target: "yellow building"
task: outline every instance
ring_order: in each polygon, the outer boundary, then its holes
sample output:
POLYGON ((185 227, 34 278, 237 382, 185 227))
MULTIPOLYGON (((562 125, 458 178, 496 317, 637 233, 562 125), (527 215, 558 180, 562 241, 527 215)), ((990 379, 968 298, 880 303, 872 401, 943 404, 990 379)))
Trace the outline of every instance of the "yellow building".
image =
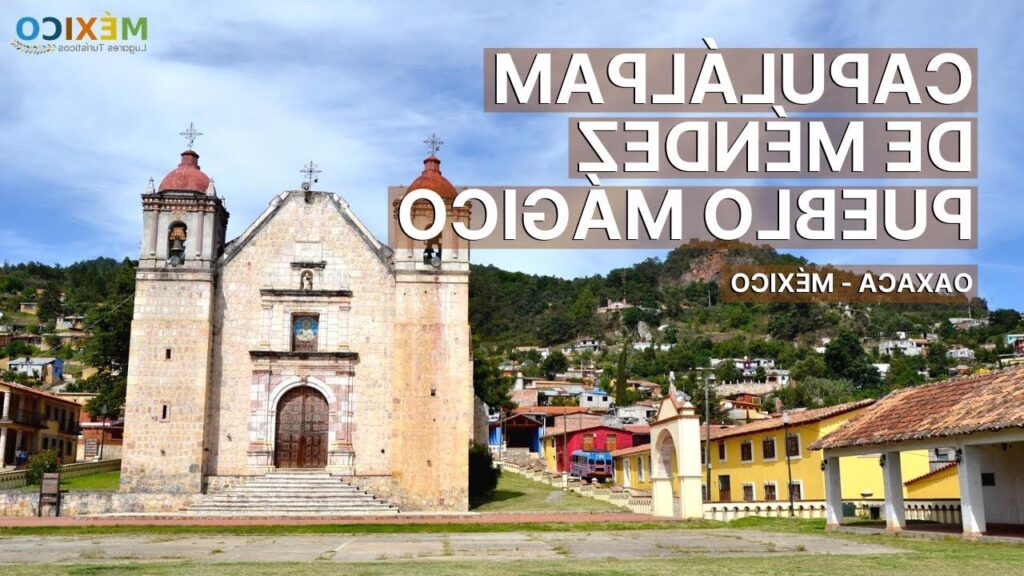
POLYGON ((905 496, 907 500, 939 500, 943 499, 960 498, 958 468, 956 462, 951 462, 922 475, 914 478, 904 483, 905 489, 905 496))
MULTIPOLYGON (((768 501, 786 501, 790 497, 786 487, 791 474, 794 500, 820 501, 825 499, 824 478, 821 453, 810 449, 811 444, 860 414, 874 400, 864 400, 830 407, 788 411, 788 420, 778 417, 711 431, 711 502, 768 501)), ((842 495, 844 500, 879 499, 883 497, 883 480, 878 455, 842 458, 842 495)), ((928 452, 922 451, 904 453, 901 466, 905 478, 915 478, 929 473, 928 452)))
POLYGON ((615 484, 629 489, 651 491, 651 480, 652 466, 650 457, 651 449, 650 443, 640 445, 612 452, 615 467, 614 478, 615 484))
POLYGON ((48 450, 56 452, 64 463, 74 462, 76 458, 76 445, 79 431, 80 407, 74 403, 30 387, 14 383, 0 382, 0 468, 16 465, 18 453, 23 451, 29 456, 48 450))

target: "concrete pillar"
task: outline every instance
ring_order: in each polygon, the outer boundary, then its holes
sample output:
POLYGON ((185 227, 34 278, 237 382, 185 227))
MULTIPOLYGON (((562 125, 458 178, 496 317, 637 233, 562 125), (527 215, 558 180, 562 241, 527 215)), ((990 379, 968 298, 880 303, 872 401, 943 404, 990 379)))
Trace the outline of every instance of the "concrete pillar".
POLYGON ((672 482, 670 477, 656 477, 652 479, 652 512, 653 516, 670 517, 674 517, 674 498, 672 490, 672 482))
POLYGON ((681 517, 685 519, 703 519, 703 500, 702 487, 703 481, 701 455, 700 420, 691 404, 685 403, 681 409, 677 427, 678 434, 674 437, 680 490, 681 517))
POLYGON ((8 435, 9 428, 2 428, 0 431, 0 468, 7 465, 6 460, 5 462, 7 445, 8 435))
POLYGON ((7 421, 10 419, 11 404, 13 403, 14 395, 10 392, 5 393, 2 416, 0 419, 7 421))
POLYGON ((903 487, 900 452, 884 452, 885 462, 883 469, 883 486, 885 494, 884 509, 884 515, 886 522, 886 531, 897 532, 906 528, 903 487))
POLYGON ((15 436, 15 444, 16 450, 22 448, 23 436, 23 430, 17 430, 15 436))
POLYGON ((981 481, 981 448, 976 446, 959 446, 960 459, 958 472, 961 500, 961 513, 964 536, 970 538, 982 535, 987 530, 983 492, 981 481))
POLYGON ((828 457, 824 459, 825 465, 825 497, 826 529, 835 529, 841 526, 843 518, 840 465, 840 459, 837 457, 828 457))

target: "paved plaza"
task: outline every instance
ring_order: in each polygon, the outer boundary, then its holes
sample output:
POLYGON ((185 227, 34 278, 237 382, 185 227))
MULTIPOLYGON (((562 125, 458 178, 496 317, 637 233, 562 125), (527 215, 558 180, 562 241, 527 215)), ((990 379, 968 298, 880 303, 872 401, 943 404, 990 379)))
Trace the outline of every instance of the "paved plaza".
POLYGON ((0 539, 0 558, 3 563, 29 563, 136 562, 176 560, 205 563, 230 562, 289 562, 326 561, 340 562, 454 560, 470 561, 523 560, 668 558, 688 555, 733 556, 844 554, 851 555, 900 554, 900 549, 825 536, 732 529, 690 530, 638 530, 582 532, 544 532, 322 535, 256 536, 214 535, 198 537, 189 535, 44 537, 19 536, 0 539))

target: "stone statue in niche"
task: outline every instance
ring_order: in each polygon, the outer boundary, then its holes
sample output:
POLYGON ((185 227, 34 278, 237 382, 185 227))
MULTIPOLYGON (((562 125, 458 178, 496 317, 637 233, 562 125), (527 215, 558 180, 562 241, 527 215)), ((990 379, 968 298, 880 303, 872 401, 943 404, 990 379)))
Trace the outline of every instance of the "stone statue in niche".
POLYGON ((305 291, 309 291, 313 289, 313 276, 312 271, 304 270, 300 275, 300 289, 305 291))

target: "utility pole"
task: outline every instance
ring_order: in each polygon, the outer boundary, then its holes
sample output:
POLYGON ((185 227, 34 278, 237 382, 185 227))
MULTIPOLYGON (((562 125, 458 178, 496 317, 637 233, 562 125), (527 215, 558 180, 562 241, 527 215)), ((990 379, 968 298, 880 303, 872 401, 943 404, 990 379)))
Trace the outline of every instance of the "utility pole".
POLYGON ((783 412, 782 416, 784 427, 784 449, 786 453, 786 457, 788 478, 788 483, 787 487, 789 504, 789 516, 794 518, 795 514, 794 507, 793 487, 791 463, 791 459, 788 447, 789 445, 789 432, 790 416, 788 410, 783 412))
POLYGON ((705 410, 705 456, 706 478, 706 500, 711 502, 711 471, 712 467, 711 462, 711 412, 710 405, 709 376, 706 370, 704 376, 705 410))
POLYGON ((563 407, 563 480, 563 488, 567 488, 568 482, 567 483, 569 469, 568 456, 567 433, 567 421, 568 415, 567 410, 563 407))

